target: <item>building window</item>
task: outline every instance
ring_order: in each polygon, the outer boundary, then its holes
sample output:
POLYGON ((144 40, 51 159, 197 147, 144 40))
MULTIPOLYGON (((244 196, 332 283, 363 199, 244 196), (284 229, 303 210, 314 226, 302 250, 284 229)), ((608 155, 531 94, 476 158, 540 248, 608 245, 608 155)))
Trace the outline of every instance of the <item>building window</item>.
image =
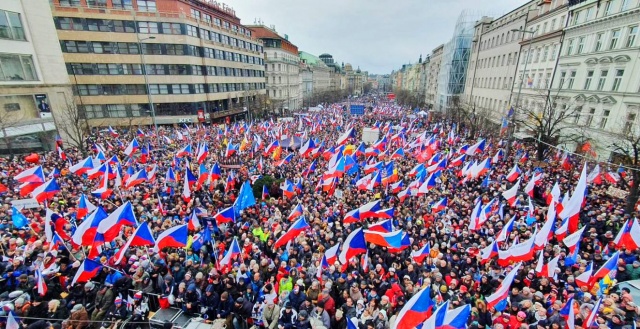
POLYGON ((156 12, 157 10, 156 5, 156 1, 154 0, 137 0, 138 9, 139 11, 150 12, 156 12))
POLYGON ((617 29, 612 31, 612 34, 609 46, 609 49, 615 49, 617 45, 618 40, 620 36, 620 29, 617 29))
POLYGON ((622 69, 617 69, 616 72, 614 79, 613 85, 612 87, 612 91, 618 91, 621 84, 622 78, 624 74, 624 70, 622 69))
POLYGON ((604 90, 604 86, 606 82, 606 79, 608 74, 608 70, 602 70, 600 76, 598 83, 597 90, 600 91, 604 90))
POLYGON ((622 0, 621 9, 619 10, 623 11, 627 10, 629 7, 629 2, 631 1, 627 0, 622 0))
POLYGON ((138 22, 138 25, 139 33, 148 34, 157 34, 158 32, 158 23, 156 22, 138 22))
POLYGON ((597 33, 595 39, 595 44, 594 51, 597 52, 601 50, 602 50, 603 41, 604 35, 604 33, 597 33))
POLYGON ((625 134, 629 134, 631 131, 631 130, 635 125, 636 118, 636 114, 634 113, 629 113, 628 112, 627 117, 624 127, 624 132, 625 134))
POLYGON ((613 1, 608 1, 605 3, 604 10, 604 16, 607 16, 611 14, 612 12, 612 5, 613 1))
POLYGON ((0 10, 0 38, 6 39, 17 40, 26 40, 23 26, 22 25, 20 14, 18 13, 8 11, 0 10))
POLYGON ((557 46, 558 45, 554 44, 551 52, 551 56, 550 60, 552 61, 556 59, 557 51, 557 46))
POLYGON ((575 111, 574 120, 574 124, 577 124, 580 120, 581 113, 582 109, 582 106, 576 106, 575 111))
POLYGON ((568 56, 572 54, 573 52, 574 43, 574 39, 569 39, 568 42, 566 54, 568 56))
POLYGON ((626 48, 632 47, 635 45, 635 41, 638 31, 638 27, 637 25, 628 28, 628 33, 627 40, 625 46, 626 48))
POLYGON ((153 94, 169 94, 168 87, 168 85, 164 84, 150 84, 149 87, 150 93, 153 94))
POLYGON ((543 54, 541 60, 541 62, 543 62, 547 60, 549 50, 549 46, 545 46, 544 49, 543 54))
POLYGON ((207 14, 202 15, 204 16, 204 21, 210 24, 211 22, 212 24, 212 19, 211 15, 207 14))
POLYGON ((65 7, 74 7, 79 6, 81 5, 80 0, 60 0, 60 6, 65 7))
POLYGON ((583 52, 584 46, 585 37, 581 37, 578 39, 577 54, 581 54, 583 52))
POLYGON ((33 81, 37 80, 37 76, 31 55, 4 54, 0 54, 0 80, 5 81, 33 81))
POLYGON ((106 8, 107 4, 106 0, 87 0, 87 6, 90 7, 95 7, 106 8))
POLYGON ((172 87, 172 94, 189 94, 189 85, 187 84, 173 84, 172 87))
POLYGON ((131 21, 127 21, 115 20, 113 21, 114 31, 115 32, 119 32, 134 33, 136 30, 135 26, 135 22, 131 21))
POLYGON ((610 110, 604 110, 598 126, 599 126, 600 129, 604 129, 606 126, 608 119, 608 118, 610 114, 610 110))
POLYGON ((574 82, 576 74, 576 71, 571 71, 570 76, 568 82, 567 90, 568 89, 572 89, 573 87, 574 82))
POLYGON ((199 11, 195 9, 191 8, 190 13, 191 13, 191 17, 196 19, 199 20, 201 19, 201 15, 200 11, 199 11))
POLYGON ((588 127, 590 127, 593 121, 593 118, 595 114, 595 108, 590 108, 589 111, 588 115, 586 119, 585 125, 588 127))
POLYGON ((198 37, 198 31, 197 27, 190 25, 186 25, 187 35, 195 37, 198 37))
POLYGON ((122 9, 129 10, 133 9, 132 0, 112 0, 113 8, 116 9, 122 9))
POLYGON ((550 82, 551 78, 551 73, 546 73, 545 82, 544 87, 545 89, 549 87, 550 82))
POLYGON ((595 71, 591 70, 587 72, 587 76, 585 82, 583 90, 588 90, 590 89, 590 85, 595 71))
POLYGON ((594 7, 593 6, 586 9, 585 21, 587 21, 592 18, 591 17, 593 12, 594 7))
POLYGON ((178 35, 182 34, 181 29, 181 27, 179 23, 162 23, 162 33, 165 34, 169 34, 178 35))
POLYGON ((564 72, 561 72, 559 83, 559 87, 557 88, 562 89, 563 87, 565 82, 566 76, 566 71, 562 71, 564 72))

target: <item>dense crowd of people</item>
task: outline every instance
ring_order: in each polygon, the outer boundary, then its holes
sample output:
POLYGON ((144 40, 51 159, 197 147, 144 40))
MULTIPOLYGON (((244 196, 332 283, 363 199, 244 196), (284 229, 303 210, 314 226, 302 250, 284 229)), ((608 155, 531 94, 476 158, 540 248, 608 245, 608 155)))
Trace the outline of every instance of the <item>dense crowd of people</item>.
MULTIPOLYGON (((383 329, 402 327, 401 311, 414 296, 428 286, 434 309, 446 304, 451 310, 468 304, 472 308, 466 324, 470 329, 585 328, 594 313, 593 326, 600 328, 635 328, 640 312, 628 288, 619 288, 615 283, 640 279, 639 250, 616 244, 615 239, 626 223, 636 222, 636 213, 625 213, 625 200, 606 193, 609 186, 624 189, 624 176, 617 182, 592 178, 579 217, 579 228, 586 228, 580 238, 578 259, 567 262, 571 250, 554 233, 542 250, 520 265, 504 302, 488 307, 486 298, 496 292, 514 263, 501 267, 496 258, 483 259, 482 251, 496 241, 500 232, 508 232, 498 245, 503 251, 534 236, 546 220, 552 186, 557 183, 562 194, 575 188, 584 163, 581 157, 570 157, 570 162, 552 147, 541 162, 535 160, 534 146, 515 142, 509 157, 497 157, 486 174, 470 179, 459 174, 468 162, 492 158, 506 145, 497 133, 483 132, 483 136, 470 136, 466 125, 429 119, 392 104, 380 104, 361 117, 351 117, 337 105, 316 113, 304 113, 291 121, 240 122, 226 125, 161 127, 158 132, 143 128, 90 135, 86 147, 94 158, 101 152, 108 161, 114 155, 123 174, 156 165, 156 175, 130 188, 114 188, 115 180, 108 180, 113 193, 104 199, 91 194, 104 180, 72 173, 69 168, 86 157, 77 147, 60 143, 66 162, 57 151, 40 155, 40 163, 48 180, 54 176, 61 190, 36 208, 12 209, 11 201, 20 199, 21 184, 12 178, 35 165, 18 157, 0 161, 1 183, 7 187, 0 212, 2 317, 14 314, 21 327, 77 329, 124 326, 146 328, 151 314, 164 307, 181 308, 187 315, 211 321, 224 319, 228 328, 347 328, 349 321, 360 328, 383 329), (184 248, 135 247, 126 249, 120 263, 115 257, 135 228, 125 225, 117 237, 98 246, 79 246, 67 240, 81 223, 79 198, 83 195, 110 214, 126 201, 131 203, 139 223, 146 222, 156 237, 170 228, 187 222, 197 208, 201 225, 184 248), (381 221, 377 218, 363 218, 348 224, 343 220, 350 211, 378 199, 382 208, 393 208, 392 230, 404 230, 410 243, 402 248, 387 248, 368 242, 366 252, 341 263, 322 264, 326 251, 340 242, 342 249, 350 233, 381 221), (436 186, 425 193, 400 196, 389 181, 370 188, 357 188, 367 166, 382 160, 385 169, 371 172, 403 183, 405 191, 416 178, 412 170, 419 164, 434 165, 434 157, 449 158, 448 166, 440 168, 436 186), (209 152, 202 164, 209 169, 216 163, 228 163, 228 143, 239 147, 231 159, 240 166, 221 166, 220 178, 208 184, 194 184, 189 200, 181 195, 186 165, 198 174, 197 147, 207 143, 209 152), (233 222, 217 222, 214 215, 234 204, 245 181, 252 182, 257 204, 244 209, 233 222), (535 174, 542 173, 530 199, 521 189, 513 206, 501 194, 514 185, 507 178, 516 163, 521 170, 522 186, 535 174), (336 151, 357 158, 356 170, 344 173, 327 188, 323 177, 336 151), (603 279, 580 286, 575 279, 592 265, 595 272, 618 250, 618 266, 603 279), (283 246, 273 246, 291 227, 290 212, 299 204, 308 227, 283 246), (265 153, 272 142, 295 136, 304 142, 313 138, 318 151, 302 156, 300 150, 278 147, 265 153), (363 127, 379 127, 381 136, 374 156, 358 150, 363 127), (495 209, 480 227, 470 227, 477 199, 485 206, 496 199, 495 209), (72 282, 87 256, 103 265, 89 281, 72 282), (473 145, 482 137, 486 142, 484 149, 466 157, 464 164, 453 164, 463 145, 473 145), (544 265, 559 255, 558 267, 548 276, 537 267, 541 252, 544 265), (237 239, 241 252, 228 264, 219 264, 237 239), (429 244, 429 255, 419 263, 410 254, 429 244), (130 157, 123 152, 134 137, 141 147, 130 157), (14 220, 16 209, 28 219, 28 226, 16 227, 14 220), (46 208, 62 218, 45 228, 46 208), (355 134, 340 148, 336 140, 352 127, 355 134), (283 195, 283 181, 295 183, 294 196, 283 195), (194 152, 179 158, 175 155, 189 143, 194 152), (46 230, 53 230, 63 241, 48 240, 46 230), (443 209, 432 206, 445 197, 448 201, 443 209), (512 231, 502 230, 515 215, 512 231), (181 176, 173 180, 167 178, 169 169, 181 176), (564 311, 569 300, 573 309, 568 317, 564 311), (148 159, 142 160, 141 148, 148 148, 148 159), (204 243, 196 243, 204 234, 211 235, 204 243), (266 184, 267 195, 260 194, 262 184, 266 184), (405 152, 390 156, 401 147, 405 152), (392 160, 393 170, 385 170, 392 160), (308 170, 314 160, 315 171, 308 170)), ((553 227, 561 227, 564 219, 557 216, 553 227)))

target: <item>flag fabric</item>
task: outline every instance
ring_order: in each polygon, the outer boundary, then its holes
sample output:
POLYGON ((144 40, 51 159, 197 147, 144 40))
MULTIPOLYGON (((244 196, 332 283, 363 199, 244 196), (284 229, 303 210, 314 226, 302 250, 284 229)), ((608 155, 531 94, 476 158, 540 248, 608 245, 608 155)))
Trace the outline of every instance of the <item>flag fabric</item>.
POLYGON ((619 251, 616 251, 593 275, 592 280, 597 280, 605 277, 606 276, 613 278, 616 276, 618 265, 619 255, 619 251))
POLYGON ((403 230, 399 230, 392 232, 382 232, 376 231, 364 230, 365 241, 381 247, 390 248, 402 248, 402 240, 404 232, 403 230))
POLYGON ((338 259, 342 265, 348 264, 349 259, 351 259, 356 256, 365 253, 367 249, 364 233, 362 228, 358 228, 349 234, 343 243, 343 247, 339 255, 338 259))
POLYGON ((28 225, 29 222, 25 215, 14 206, 11 207, 12 213, 11 217, 12 219, 13 225, 14 227, 19 229, 24 227, 28 225))
POLYGON ((491 295, 486 297, 487 309, 496 308, 499 303, 501 304, 505 302, 508 295, 510 291, 510 287, 513 281, 521 266, 521 263, 518 263, 505 277, 502 281, 497 290, 491 295))
POLYGON ((130 226, 137 227, 138 225, 131 203, 128 201, 119 207, 110 214, 103 220, 101 220, 96 231, 104 236, 105 241, 112 241, 115 237, 119 235, 121 227, 125 225, 130 226))
POLYGON ((83 283, 89 281, 96 276, 97 276, 102 267, 103 266, 99 263, 90 259, 85 259, 78 269, 71 283, 72 287, 76 283, 83 283))
POLYGON ((155 249, 157 251, 161 250, 167 247, 172 247, 181 248, 186 246, 188 237, 188 232, 187 223, 182 225, 174 226, 159 234, 156 240, 155 249))
POLYGON ((521 180, 519 178, 516 183, 509 189, 504 191, 502 195, 507 202, 508 202, 511 207, 514 207, 517 199, 518 190, 520 185, 521 180))
POLYGON ((426 287, 414 295, 404 306, 400 311, 397 316, 395 324, 395 329, 413 329, 426 320, 430 316, 435 304, 430 296, 431 291, 430 287, 426 287))
POLYGON ((220 211, 215 215, 213 217, 216 221, 219 224, 231 222, 235 222, 236 217, 236 213, 234 207, 229 207, 220 211))
POLYGON ((87 198, 86 195, 82 194, 79 199, 77 206, 76 213, 76 218, 78 219, 82 219, 88 214, 92 212, 96 209, 96 206, 91 203, 87 198))
POLYGON ((417 263, 421 265, 425 258, 430 256, 430 245, 428 241, 423 247, 417 250, 411 252, 411 258, 417 263))
POLYGON ((40 296, 45 296, 48 290, 48 288, 41 271, 41 270, 39 266, 35 271, 35 275, 36 287, 37 291, 40 296))
POLYGON ((32 168, 25 170, 14 176, 14 179, 21 183, 44 183, 45 179, 43 170, 41 166, 37 166, 32 168))
POLYGON ((55 178, 54 178, 37 187, 31 192, 31 196, 39 202, 43 202, 43 201, 51 199, 56 194, 60 191, 60 189, 55 178))
POLYGON ((310 227, 306 221, 305 217, 300 217, 297 221, 293 223, 289 229, 283 235, 278 238, 274 244, 274 249, 276 249, 297 237, 298 235, 310 227))
POLYGON ((142 224, 137 227, 135 231, 113 257, 115 264, 120 264, 125 254, 129 247, 144 246, 154 246, 156 243, 152 233, 148 226, 147 222, 143 222, 142 224))
POLYGON ((237 238, 235 236, 229 248, 225 253, 223 257, 220 261, 219 264, 222 266, 226 266, 230 264, 231 264, 232 260, 236 257, 241 254, 241 249, 238 243, 237 238))

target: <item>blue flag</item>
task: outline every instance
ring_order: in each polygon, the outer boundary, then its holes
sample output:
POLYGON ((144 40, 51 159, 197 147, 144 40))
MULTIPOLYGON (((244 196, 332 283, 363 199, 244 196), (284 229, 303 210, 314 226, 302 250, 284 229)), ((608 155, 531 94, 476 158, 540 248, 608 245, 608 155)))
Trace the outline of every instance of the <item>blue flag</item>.
POLYGON ((18 209, 13 206, 12 207, 12 220, 14 227, 18 228, 22 228, 28 225, 28 220, 18 209))
POLYGON ((242 186, 239 192, 237 200, 234 204, 234 209, 238 215, 240 211, 245 209, 256 204, 256 201, 249 181, 246 181, 242 186))

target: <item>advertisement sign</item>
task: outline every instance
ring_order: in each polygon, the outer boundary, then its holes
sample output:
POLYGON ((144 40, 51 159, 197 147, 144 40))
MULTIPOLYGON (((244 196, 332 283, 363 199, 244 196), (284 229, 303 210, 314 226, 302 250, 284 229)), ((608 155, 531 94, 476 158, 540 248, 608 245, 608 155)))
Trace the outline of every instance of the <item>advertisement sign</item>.
POLYGON ((38 208, 39 204, 36 199, 32 198, 28 198, 30 199, 26 199, 12 200, 11 202, 12 206, 16 207, 18 209, 29 209, 38 208))

